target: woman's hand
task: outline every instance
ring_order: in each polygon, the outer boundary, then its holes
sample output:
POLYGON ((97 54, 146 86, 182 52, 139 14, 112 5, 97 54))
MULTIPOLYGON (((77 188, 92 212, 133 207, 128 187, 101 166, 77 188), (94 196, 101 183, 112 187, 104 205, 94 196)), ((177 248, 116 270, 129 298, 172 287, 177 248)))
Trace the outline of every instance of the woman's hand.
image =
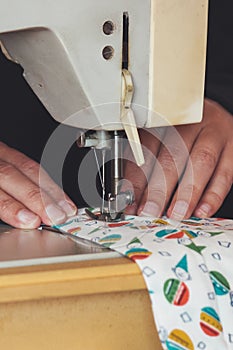
POLYGON ((48 175, 37 163, 18 151, 9 147, 3 143, 0 143, 0 219, 9 224, 15 227, 22 228, 37 228, 42 222, 48 225, 57 224, 65 221, 70 216, 74 215, 77 210, 75 205, 53 181, 48 175))
POLYGON ((152 132, 141 130, 141 141, 145 148, 146 163, 141 169, 131 162, 126 161, 125 178, 133 184, 135 195, 135 203, 126 209, 128 213, 133 214, 159 217, 166 211, 167 215, 176 220, 190 217, 192 214, 198 217, 210 217, 220 208, 232 185, 233 177, 233 116, 216 102, 206 99, 204 107, 204 114, 202 123, 163 128, 163 134, 162 139, 154 136, 156 129, 152 132))

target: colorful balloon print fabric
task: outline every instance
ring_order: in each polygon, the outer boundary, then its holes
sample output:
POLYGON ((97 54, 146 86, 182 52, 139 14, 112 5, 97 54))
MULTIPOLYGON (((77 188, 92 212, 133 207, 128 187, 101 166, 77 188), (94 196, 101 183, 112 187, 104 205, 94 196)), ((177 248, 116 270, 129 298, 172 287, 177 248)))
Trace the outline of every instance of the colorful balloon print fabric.
POLYGON ((107 223, 93 220, 87 217, 84 211, 76 217, 61 225, 55 226, 61 231, 96 242, 101 245, 112 249, 124 255, 137 263, 145 280, 151 300, 153 314, 163 348, 167 350, 218 350, 233 349, 233 220, 212 218, 208 219, 191 218, 178 223, 165 218, 157 219, 142 217, 129 216, 122 222, 107 223))

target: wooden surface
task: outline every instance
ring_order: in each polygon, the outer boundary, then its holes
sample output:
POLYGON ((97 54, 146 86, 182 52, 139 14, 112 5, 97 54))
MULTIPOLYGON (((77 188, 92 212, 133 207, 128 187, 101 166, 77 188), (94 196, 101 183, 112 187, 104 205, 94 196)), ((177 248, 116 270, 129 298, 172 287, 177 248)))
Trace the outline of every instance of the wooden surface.
POLYGON ((132 349, 161 350, 152 314, 150 301, 143 278, 137 265, 125 258, 112 259, 27 267, 0 270, 0 348, 5 350, 16 349, 38 349, 42 350, 47 349, 83 349, 88 350, 103 349, 132 349))

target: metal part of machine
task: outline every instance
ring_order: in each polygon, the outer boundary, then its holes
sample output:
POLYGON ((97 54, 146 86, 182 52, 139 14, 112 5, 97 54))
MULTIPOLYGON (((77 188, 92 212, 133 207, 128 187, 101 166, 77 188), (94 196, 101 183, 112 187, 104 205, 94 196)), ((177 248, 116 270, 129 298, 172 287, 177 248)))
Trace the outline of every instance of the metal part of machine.
POLYGON ((82 239, 71 234, 62 234, 59 231, 43 225, 40 229, 32 229, 28 230, 24 229, 16 229, 4 224, 0 224, 0 269, 2 268, 20 266, 28 266, 46 264, 50 264, 66 262, 82 261, 94 259, 104 259, 113 258, 119 256, 118 254, 98 245, 94 242, 92 242, 82 239))
POLYGON ((101 185, 102 189, 102 204, 98 213, 94 213, 87 209, 86 212, 90 217, 96 220, 107 221, 115 221, 124 219, 124 211, 127 206, 132 204, 134 200, 134 194, 129 190, 122 192, 121 189, 121 181, 123 178, 123 147, 124 133, 120 131, 109 132, 103 131, 92 132, 81 133, 77 143, 79 147, 90 147, 94 149, 95 157, 101 185), (105 173, 106 153, 110 152, 111 166, 111 192, 106 194, 106 184, 105 173), (96 148, 102 152, 102 169, 101 169, 96 152, 96 148))

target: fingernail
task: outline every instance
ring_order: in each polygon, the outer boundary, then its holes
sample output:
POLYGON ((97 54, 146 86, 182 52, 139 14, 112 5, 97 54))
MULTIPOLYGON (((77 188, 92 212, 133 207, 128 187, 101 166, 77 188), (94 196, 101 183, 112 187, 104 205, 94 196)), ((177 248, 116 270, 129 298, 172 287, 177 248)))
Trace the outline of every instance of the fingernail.
POLYGON ((206 204, 202 204, 196 211, 196 216, 201 217, 209 217, 211 210, 211 208, 209 204, 205 203, 206 204))
POLYGON ((56 206, 52 204, 46 207, 46 213, 49 218, 53 224, 57 224, 61 223, 65 221, 66 217, 65 213, 56 206))
POLYGON ((188 210, 188 206, 189 207, 187 202, 181 200, 176 202, 172 212, 171 214, 171 218, 177 220, 182 220, 185 216, 188 210))
POLYGON ((139 212, 139 216, 144 216, 149 217, 154 216, 152 217, 157 217, 159 216, 161 211, 157 203, 149 201, 148 201, 142 209, 140 207, 139 212), (141 212, 140 210, 141 209, 141 212))
POLYGON ((17 214, 18 219, 21 223, 25 224, 29 225, 27 224, 33 225, 37 220, 38 222, 38 216, 30 211, 26 209, 21 209, 17 214))
POLYGON ((67 215, 69 217, 74 216, 77 212, 77 208, 72 205, 70 205, 72 204, 64 200, 59 202, 59 205, 62 209, 67 215))

